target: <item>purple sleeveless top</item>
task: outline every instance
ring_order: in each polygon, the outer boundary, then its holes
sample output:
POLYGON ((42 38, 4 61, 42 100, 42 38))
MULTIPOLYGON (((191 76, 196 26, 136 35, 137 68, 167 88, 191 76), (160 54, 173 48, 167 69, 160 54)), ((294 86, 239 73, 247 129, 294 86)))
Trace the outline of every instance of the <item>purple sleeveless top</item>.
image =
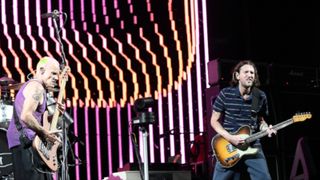
MULTIPOLYGON (((35 136, 35 132, 27 127, 24 122, 20 120, 22 109, 25 99, 24 94, 23 96, 23 91, 27 84, 32 81, 37 81, 40 83, 42 83, 37 80, 32 79, 28 81, 20 88, 15 98, 14 104, 14 108, 19 118, 19 121, 23 128, 23 131, 27 136, 30 140, 33 140, 35 136)), ((7 137, 9 149, 10 148, 20 145, 20 139, 19 141, 20 134, 21 133, 17 130, 14 117, 16 116, 13 114, 12 118, 9 125, 7 132, 7 137)), ((46 107, 47 101, 45 91, 44 94, 44 99, 43 104, 38 106, 36 110, 33 114, 37 120, 42 126, 42 116, 46 109, 46 107)))

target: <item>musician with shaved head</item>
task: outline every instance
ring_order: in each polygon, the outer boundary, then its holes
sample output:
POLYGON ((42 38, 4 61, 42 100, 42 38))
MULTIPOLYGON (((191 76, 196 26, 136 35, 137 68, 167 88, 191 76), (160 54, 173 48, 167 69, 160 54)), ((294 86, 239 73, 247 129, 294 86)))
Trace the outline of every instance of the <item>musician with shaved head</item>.
MULTIPOLYGON (((58 131, 51 131, 51 132, 43 127, 43 115, 46 111, 47 103, 46 94, 50 88, 52 89, 59 84, 60 67, 59 62, 55 59, 51 57, 43 57, 38 61, 33 78, 27 81, 19 90, 15 98, 13 116, 7 132, 7 138, 9 147, 12 153, 13 160, 14 178, 15 180, 30 179, 44 180, 53 178, 51 173, 40 159, 38 154, 32 146, 32 142, 36 135, 50 143, 60 143, 61 141, 56 134, 58 131)), ((64 105, 60 104, 59 103, 58 108, 62 112, 64 109, 64 105)))

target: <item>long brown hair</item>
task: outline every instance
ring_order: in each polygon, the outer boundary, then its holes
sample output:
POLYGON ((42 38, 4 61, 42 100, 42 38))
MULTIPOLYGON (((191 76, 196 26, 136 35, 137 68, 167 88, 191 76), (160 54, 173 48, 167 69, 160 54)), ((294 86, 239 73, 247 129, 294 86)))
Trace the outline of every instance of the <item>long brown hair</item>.
POLYGON ((239 82, 238 81, 236 77, 236 73, 238 72, 239 74, 240 72, 241 67, 245 65, 249 65, 253 66, 255 73, 254 71, 255 75, 255 78, 253 84, 254 87, 256 87, 260 86, 260 83, 257 69, 255 65, 252 61, 248 60, 243 60, 239 62, 233 69, 232 76, 232 80, 230 81, 230 85, 234 87, 235 86, 237 86, 239 82))

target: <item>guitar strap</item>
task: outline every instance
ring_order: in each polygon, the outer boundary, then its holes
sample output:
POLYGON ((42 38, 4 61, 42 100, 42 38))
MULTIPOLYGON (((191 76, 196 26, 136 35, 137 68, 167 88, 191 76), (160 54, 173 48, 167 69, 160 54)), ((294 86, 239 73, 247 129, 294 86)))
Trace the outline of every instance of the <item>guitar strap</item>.
POLYGON ((258 88, 254 87, 252 90, 252 103, 251 110, 252 118, 254 121, 255 122, 253 126, 256 128, 257 126, 257 118, 259 109, 257 108, 259 108, 259 104, 261 99, 261 95, 258 88))
POLYGON ((20 135, 19 139, 21 144, 22 144, 24 148, 27 148, 31 146, 32 142, 26 135, 23 130, 23 128, 19 120, 15 107, 15 104, 13 108, 14 114, 14 119, 16 127, 20 134, 20 135))

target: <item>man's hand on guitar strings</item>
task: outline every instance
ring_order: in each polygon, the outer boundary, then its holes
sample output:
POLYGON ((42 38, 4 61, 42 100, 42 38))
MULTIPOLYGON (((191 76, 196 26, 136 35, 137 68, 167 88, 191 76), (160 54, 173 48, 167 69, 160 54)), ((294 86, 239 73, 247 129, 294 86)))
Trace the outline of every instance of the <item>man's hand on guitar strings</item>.
POLYGON ((271 125, 269 125, 267 130, 268 136, 268 137, 272 137, 272 134, 276 135, 277 134, 277 130, 273 129, 273 126, 271 125))
POLYGON ((49 132, 45 133, 44 138, 47 142, 53 143, 57 142, 62 143, 62 142, 58 135, 55 134, 60 133, 63 131, 61 130, 53 130, 51 131, 47 131, 49 132))
POLYGON ((64 113, 66 108, 65 109, 65 104, 63 104, 58 102, 57 105, 58 105, 57 108, 62 115, 64 113))
POLYGON ((234 134, 236 135, 230 135, 228 139, 228 141, 232 143, 232 144, 236 146, 242 144, 246 143, 245 142, 245 137, 243 135, 239 134, 234 134))

